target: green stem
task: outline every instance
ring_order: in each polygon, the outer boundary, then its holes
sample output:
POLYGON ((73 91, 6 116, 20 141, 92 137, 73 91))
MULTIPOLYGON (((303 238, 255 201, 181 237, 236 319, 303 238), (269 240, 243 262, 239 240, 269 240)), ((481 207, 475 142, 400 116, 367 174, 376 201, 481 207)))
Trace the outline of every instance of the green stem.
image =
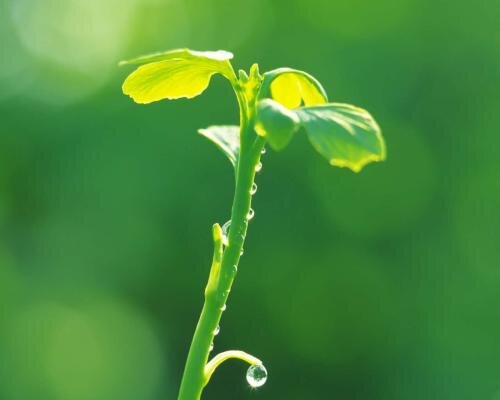
POLYGON ((247 112, 249 106, 241 91, 235 89, 240 105, 240 110, 242 114, 241 122, 240 153, 237 168, 235 193, 232 207, 231 222, 227 246, 224 251, 220 268, 219 281, 216 288, 205 293, 205 300, 189 351, 179 392, 178 400, 199 400, 206 382, 204 371, 208 358, 215 331, 218 325, 235 277, 247 230, 248 221, 247 216, 250 210, 251 202, 251 189, 254 182, 256 165, 260 162, 261 151, 266 141, 254 133, 251 121, 252 117, 247 112))

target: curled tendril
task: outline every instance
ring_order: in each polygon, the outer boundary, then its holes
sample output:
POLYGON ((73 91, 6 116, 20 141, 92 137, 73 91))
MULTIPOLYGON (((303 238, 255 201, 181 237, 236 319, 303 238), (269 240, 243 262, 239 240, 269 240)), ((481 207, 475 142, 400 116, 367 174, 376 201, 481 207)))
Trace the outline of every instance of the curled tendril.
POLYGON ((217 367, 227 360, 233 358, 239 359, 246 362, 250 365, 262 365, 262 361, 259 359, 245 352, 238 350, 230 350, 218 354, 211 359, 206 365, 204 369, 204 386, 206 386, 217 367))

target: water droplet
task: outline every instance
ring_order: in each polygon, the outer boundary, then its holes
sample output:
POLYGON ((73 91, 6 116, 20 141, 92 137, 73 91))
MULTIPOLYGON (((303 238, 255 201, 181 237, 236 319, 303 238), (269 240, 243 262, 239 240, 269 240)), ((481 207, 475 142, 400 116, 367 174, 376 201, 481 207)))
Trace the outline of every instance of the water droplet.
POLYGON ((242 248, 240 251, 240 255, 241 257, 244 253, 244 251, 242 248))
POLYGON ((250 190, 250 194, 253 195, 257 192, 257 184, 255 183, 253 183, 251 188, 250 190))
POLYGON ((221 308, 220 310, 223 312, 225 311, 227 307, 225 303, 221 308))
POLYGON ((251 220, 254 217, 255 213, 253 209, 250 209, 247 215, 247 220, 251 220))
MULTIPOLYGON (((233 270, 235 274, 238 270, 238 266, 237 265, 233 265, 233 270)), ((240 254, 241 256, 241 251, 240 254)))
POLYGON ((263 149, 262 147, 261 154, 265 154, 266 152, 266 148, 264 147, 263 149))
POLYGON ((255 167, 255 172, 257 172, 257 173, 261 171, 262 167, 262 163, 260 161, 255 167))
POLYGON ((222 236, 223 244, 223 245, 227 247, 229 243, 228 244, 229 231, 231 224, 231 220, 230 220, 223 224, 222 228, 223 238, 222 236))
POLYGON ((220 326, 218 324, 213 332, 213 335, 216 336, 219 334, 220 330, 220 326))
MULTIPOLYGON (((213 341, 210 345, 209 350, 209 352, 212 352, 214 348, 214 344, 213 341)), ((248 381, 248 378, 247 379, 248 381)))
POLYGON ((249 385, 253 388, 257 388, 262 386, 266 383, 267 379, 267 371, 263 364, 257 364, 249 367, 246 374, 246 379, 249 385))
POLYGON ((222 232, 226 235, 229 233, 229 229, 231 225, 231 220, 229 220, 223 224, 222 228, 222 232))

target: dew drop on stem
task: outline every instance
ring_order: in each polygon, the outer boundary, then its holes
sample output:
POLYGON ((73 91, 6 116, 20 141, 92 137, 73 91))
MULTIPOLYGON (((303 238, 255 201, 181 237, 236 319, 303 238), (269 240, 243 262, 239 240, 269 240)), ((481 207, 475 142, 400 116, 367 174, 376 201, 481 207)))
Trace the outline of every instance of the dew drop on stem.
POLYGON ((225 303, 221 308, 220 310, 223 312, 225 311, 227 307, 225 303))
POLYGON ((223 245, 227 247, 229 243, 228 242, 229 235, 229 231, 231 224, 231 220, 230 220, 223 224, 222 229, 223 236, 222 241, 223 239, 223 245))
POLYGON ((261 153, 262 155, 266 153, 266 148, 264 148, 266 147, 262 148, 261 153))
POLYGON ((213 332, 213 335, 216 336, 220 333, 220 327, 221 326, 217 325, 213 332))
POLYGON ((212 342, 209 347, 209 352, 212 352, 214 348, 214 343, 212 342))
POLYGON ((253 195, 257 192, 257 184, 255 183, 253 183, 250 191, 250 194, 253 195))
POLYGON ((247 215, 247 221, 249 221, 249 220, 253 219, 253 218, 255 214, 254 210, 250 208, 250 209, 247 215))
POLYGON ((257 364, 249 367, 246 374, 246 379, 249 385, 253 388, 257 388, 262 386, 266 383, 267 379, 267 371, 263 364, 257 364))
POLYGON ((262 164, 260 161, 255 167, 255 172, 257 172, 257 173, 261 171, 262 169, 262 164))
POLYGON ((225 303, 229 295, 230 291, 231 290, 227 290, 223 291, 220 295, 221 302, 225 303))

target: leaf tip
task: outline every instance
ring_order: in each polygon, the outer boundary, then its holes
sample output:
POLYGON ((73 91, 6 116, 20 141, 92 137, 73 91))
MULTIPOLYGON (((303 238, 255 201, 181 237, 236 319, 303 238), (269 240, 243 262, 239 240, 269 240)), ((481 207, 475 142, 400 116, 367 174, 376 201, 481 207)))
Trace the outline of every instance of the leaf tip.
POLYGON ((337 167, 350 169, 352 172, 357 173, 361 172, 367 165, 376 162, 380 162, 385 161, 386 157, 385 152, 379 154, 373 154, 369 155, 362 159, 356 162, 351 162, 347 160, 343 159, 333 158, 329 160, 330 165, 337 167))

